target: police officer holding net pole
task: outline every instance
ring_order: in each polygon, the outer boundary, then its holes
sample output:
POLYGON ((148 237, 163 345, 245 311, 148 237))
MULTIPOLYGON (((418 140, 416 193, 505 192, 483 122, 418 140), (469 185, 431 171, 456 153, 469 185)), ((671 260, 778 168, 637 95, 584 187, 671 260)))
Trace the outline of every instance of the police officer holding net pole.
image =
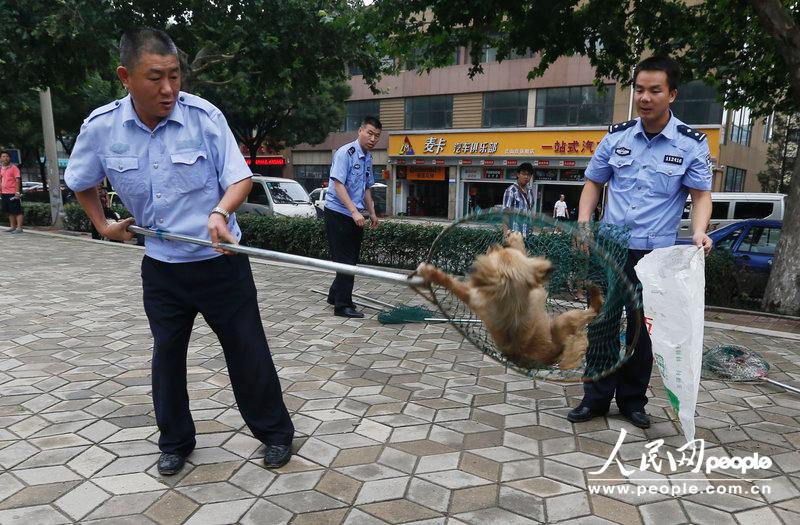
MULTIPOLYGON (((165 32, 149 28, 127 30, 119 42, 120 63, 116 73, 130 95, 93 111, 82 126, 64 177, 99 233, 112 240, 129 241, 134 235, 126 229, 134 220, 106 221, 95 185, 107 176, 139 225, 217 242, 237 243, 241 236, 234 212, 250 192, 252 176, 222 113, 206 100, 180 91, 181 72, 175 44, 165 32)), ((248 257, 227 253, 221 249, 148 237, 141 269, 144 308, 153 336, 152 389, 156 420, 160 432, 158 470, 163 476, 178 473, 197 443, 187 387, 187 352, 195 318, 199 312, 220 340, 238 409, 254 437, 264 444, 264 464, 273 469, 289 462, 294 428, 282 396, 280 385, 264 332, 248 257)))
MULTIPOLYGON (((669 106, 676 98, 680 75, 679 65, 669 57, 651 57, 639 63, 634 72, 634 99, 640 118, 610 126, 608 133, 600 143, 585 172, 586 181, 581 195, 578 215, 579 227, 586 227, 598 203, 604 185, 608 183, 608 195, 603 217, 603 223, 630 228, 630 237, 624 269, 626 276, 635 284, 639 283, 633 266, 652 249, 672 246, 675 242, 687 194, 692 196, 692 219, 693 243, 708 252, 712 249, 712 241, 706 234, 712 207, 710 191, 712 182, 711 157, 705 134, 683 123, 672 114, 669 106)), ((572 422, 582 422, 607 413, 613 396, 622 415, 639 428, 649 428, 650 419, 645 410, 647 389, 651 375, 653 359, 651 341, 644 323, 644 315, 640 310, 638 318, 640 323, 639 334, 633 355, 621 368, 606 377, 584 384, 584 396, 579 406, 568 413, 567 419, 572 422)), ((638 317, 630 311, 627 320, 629 326, 628 337, 634 332, 629 328, 638 317)), ((590 325, 589 335, 591 347, 592 329, 590 325)))

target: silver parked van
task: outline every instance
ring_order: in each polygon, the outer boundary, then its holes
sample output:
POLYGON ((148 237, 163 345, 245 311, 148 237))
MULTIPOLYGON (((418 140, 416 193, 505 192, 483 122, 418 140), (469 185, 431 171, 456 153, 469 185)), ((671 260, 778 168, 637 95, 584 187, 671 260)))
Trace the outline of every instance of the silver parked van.
MULTIPOLYGON (((709 228, 709 232, 738 221, 746 219, 765 219, 782 220, 785 207, 785 194, 771 193, 717 192, 712 192, 712 213, 709 228)), ((678 237, 691 237, 691 197, 689 196, 685 205, 679 230, 678 237)))

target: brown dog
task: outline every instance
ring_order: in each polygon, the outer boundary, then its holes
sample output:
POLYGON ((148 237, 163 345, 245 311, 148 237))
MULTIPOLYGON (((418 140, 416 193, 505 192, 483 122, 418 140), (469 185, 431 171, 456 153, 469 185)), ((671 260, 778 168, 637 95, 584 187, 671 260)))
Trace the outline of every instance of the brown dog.
POLYGON ((481 318, 498 349, 514 363, 529 366, 548 366, 558 363, 562 370, 579 367, 588 346, 586 327, 598 314, 604 301, 599 288, 591 286, 589 308, 567 311, 551 319, 545 308, 547 296, 545 285, 552 270, 552 262, 542 257, 528 257, 522 236, 517 232, 510 232, 506 238, 506 246, 492 245, 485 254, 478 257, 468 280, 464 282, 458 280, 429 264, 423 262, 416 271, 427 281, 447 288, 481 318))

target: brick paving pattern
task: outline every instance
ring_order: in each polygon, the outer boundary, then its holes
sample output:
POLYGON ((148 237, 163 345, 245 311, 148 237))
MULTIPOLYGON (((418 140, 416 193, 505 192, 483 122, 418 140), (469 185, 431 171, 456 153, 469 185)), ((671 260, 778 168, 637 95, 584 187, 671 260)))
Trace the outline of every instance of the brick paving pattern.
MULTIPOLYGON (((250 436, 236 408, 220 346, 208 326, 199 317, 191 340, 188 361, 190 402, 198 431, 197 447, 181 474, 164 478, 157 473, 157 432, 150 395, 151 338, 142 306, 138 266, 143 252, 131 247, 32 233, 11 237, 0 234, 0 516, 0 523, 222 524, 226 523, 361 524, 403 523, 440 524, 618 523, 623 524, 711 523, 800 524, 800 398, 771 385, 702 381, 697 413, 697 437, 706 439, 706 456, 768 455, 774 463, 755 480, 728 482, 745 486, 770 484, 770 494, 694 494, 677 498, 662 494, 592 494, 588 488, 600 484, 674 484, 690 478, 703 487, 748 477, 732 471, 706 477, 692 472, 638 473, 626 479, 615 465, 601 475, 589 474, 606 462, 623 428, 629 433, 619 455, 628 467, 637 467, 647 442, 661 438, 673 453, 684 441, 658 378, 654 376, 649 411, 655 424, 646 431, 633 427, 612 410, 608 417, 572 426, 564 416, 580 400, 581 386, 531 381, 485 358, 445 324, 380 325, 373 317, 353 321, 335 317, 323 298, 307 290, 328 286, 330 275, 253 262, 265 328, 297 432, 292 462, 275 472, 262 468, 262 445, 250 436)), ((771 378, 800 385, 800 341, 707 328, 705 345, 734 342, 756 349, 772 363, 771 378)), ((410 290, 358 278, 358 291, 394 304, 418 301, 410 290)))

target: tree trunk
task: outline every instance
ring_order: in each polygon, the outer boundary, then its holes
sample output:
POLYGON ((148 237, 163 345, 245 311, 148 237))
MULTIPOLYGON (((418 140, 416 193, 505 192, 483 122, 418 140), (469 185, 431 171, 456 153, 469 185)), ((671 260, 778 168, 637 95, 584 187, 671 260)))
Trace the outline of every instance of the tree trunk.
MULTIPOLYGON (((763 309, 793 315, 800 315, 800 228, 800 172, 800 162, 796 162, 786 201, 781 238, 777 247, 771 272, 762 303, 763 309)), ((800 99, 800 28, 780 0, 750 0, 762 26, 775 41, 779 52, 791 73, 791 88, 795 97, 800 99)))

